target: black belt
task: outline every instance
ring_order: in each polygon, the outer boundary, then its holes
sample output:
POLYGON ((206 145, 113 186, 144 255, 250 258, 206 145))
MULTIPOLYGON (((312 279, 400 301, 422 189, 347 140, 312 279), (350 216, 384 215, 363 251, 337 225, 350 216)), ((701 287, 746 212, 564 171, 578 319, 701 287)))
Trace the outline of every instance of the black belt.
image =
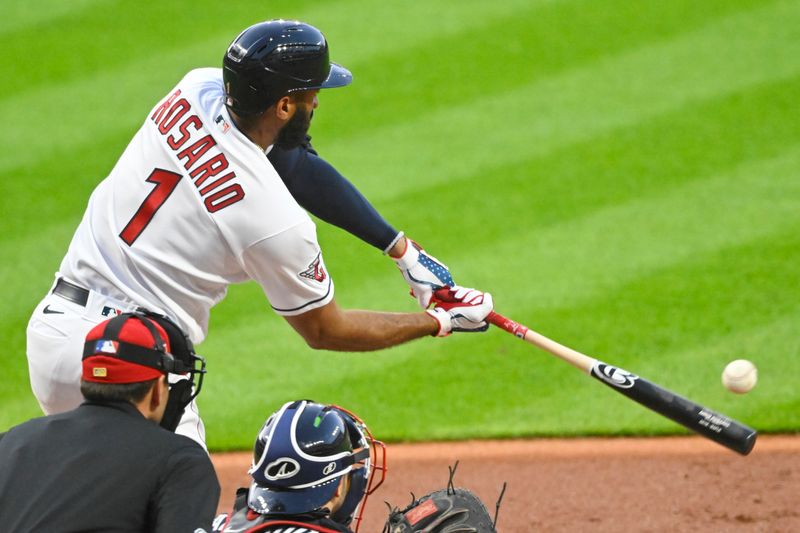
POLYGON ((59 295, 63 298, 85 307, 88 301, 89 290, 83 288, 67 281, 63 278, 59 278, 53 291, 53 294, 59 295))

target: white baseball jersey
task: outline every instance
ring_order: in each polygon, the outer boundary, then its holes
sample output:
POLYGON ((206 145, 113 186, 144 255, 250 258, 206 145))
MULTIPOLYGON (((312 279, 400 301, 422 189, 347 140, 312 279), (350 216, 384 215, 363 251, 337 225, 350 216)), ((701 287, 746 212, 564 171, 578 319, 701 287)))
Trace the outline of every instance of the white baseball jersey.
POLYGON ((150 113, 108 177, 97 186, 60 268, 60 274, 70 281, 108 296, 166 313, 178 321, 196 344, 205 337, 210 309, 225 296, 228 284, 254 279, 262 286, 274 310, 281 315, 296 315, 326 304, 333 298, 333 284, 324 267, 313 221, 293 198, 269 162, 264 151, 236 128, 225 107, 221 68, 193 69, 150 113))

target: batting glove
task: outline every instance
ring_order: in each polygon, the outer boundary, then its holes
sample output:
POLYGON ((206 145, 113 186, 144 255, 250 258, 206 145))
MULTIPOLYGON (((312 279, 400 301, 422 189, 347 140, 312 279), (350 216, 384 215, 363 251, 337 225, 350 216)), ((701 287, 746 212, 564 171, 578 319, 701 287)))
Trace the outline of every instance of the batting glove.
POLYGON ((446 336, 453 332, 482 332, 487 330, 489 326, 486 318, 493 309, 493 302, 491 294, 468 288, 458 287, 452 287, 449 291, 447 302, 434 297, 435 307, 431 310, 425 311, 439 322, 439 329, 435 336, 446 336))
POLYGON ((420 306, 424 309, 428 309, 434 291, 446 286, 453 287, 455 283, 446 265, 427 253, 415 242, 407 238, 405 251, 398 258, 392 257, 411 289, 412 296, 416 297, 420 306))

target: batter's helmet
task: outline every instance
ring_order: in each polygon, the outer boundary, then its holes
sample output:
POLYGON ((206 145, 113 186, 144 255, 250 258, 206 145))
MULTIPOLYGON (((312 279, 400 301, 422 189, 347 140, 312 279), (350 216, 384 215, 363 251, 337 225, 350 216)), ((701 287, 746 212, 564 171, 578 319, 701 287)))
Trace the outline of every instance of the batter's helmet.
POLYGON ((355 415, 339 407, 302 400, 287 403, 267 420, 259 434, 254 447, 254 461, 250 473, 254 481, 248 492, 248 506, 259 514, 282 516, 315 513, 329 514, 332 519, 345 525, 350 524, 358 507, 359 523, 367 496, 380 486, 385 476, 385 449, 382 443, 374 439, 364 423, 355 415), (342 478, 346 474, 350 479, 348 492, 340 509, 323 511, 324 505, 333 498, 342 478), (380 480, 375 483, 374 470, 381 471, 380 480))
POLYGON ((290 92, 303 90, 338 87, 348 85, 352 80, 352 75, 346 68, 330 62, 328 45, 322 33, 313 26, 297 21, 272 20, 256 24, 244 30, 230 45, 223 59, 223 76, 227 106, 239 115, 246 116, 259 114, 290 92))

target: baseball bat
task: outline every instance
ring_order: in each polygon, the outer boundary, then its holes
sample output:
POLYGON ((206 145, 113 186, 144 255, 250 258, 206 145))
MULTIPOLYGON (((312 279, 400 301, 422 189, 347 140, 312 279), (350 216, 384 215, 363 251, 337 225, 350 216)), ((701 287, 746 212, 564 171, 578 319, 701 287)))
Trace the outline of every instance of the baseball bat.
POLYGON ((487 317, 487 321, 525 341, 560 358, 593 377, 619 393, 695 432, 743 455, 747 455, 754 447, 757 435, 755 430, 727 416, 696 403, 628 371, 593 358, 558 343, 498 313, 493 312, 487 317))

